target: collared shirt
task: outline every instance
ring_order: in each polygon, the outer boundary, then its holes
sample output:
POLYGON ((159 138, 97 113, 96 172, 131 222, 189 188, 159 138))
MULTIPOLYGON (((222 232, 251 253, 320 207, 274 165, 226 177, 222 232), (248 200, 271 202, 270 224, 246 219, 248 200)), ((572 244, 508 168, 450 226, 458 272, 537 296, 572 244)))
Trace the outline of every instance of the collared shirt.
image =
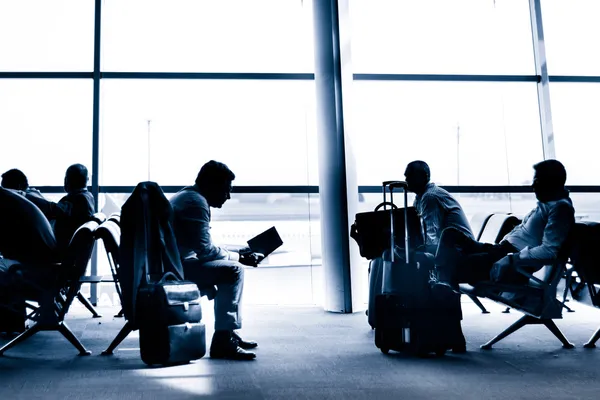
POLYGON ((455 228, 471 238, 474 238, 470 225, 465 214, 457 200, 448 192, 433 183, 428 183, 424 193, 415 197, 414 206, 419 214, 422 218, 425 226, 426 240, 426 245, 437 245, 441 234, 443 230, 449 227, 455 228))
POLYGON ((183 260, 196 257, 200 261, 227 260, 239 261, 239 257, 238 253, 229 251, 213 244, 210 233, 210 226, 211 214, 209 205, 206 199, 198 190, 197 186, 186 187, 173 196, 170 200, 174 213, 174 230, 180 255, 183 260))
POLYGON ((546 202, 538 202, 537 207, 524 217, 523 221, 503 238, 519 250, 519 264, 540 267, 556 260, 560 249, 567 237, 575 221, 574 216, 574 208, 571 200, 568 196, 558 200, 546 202))

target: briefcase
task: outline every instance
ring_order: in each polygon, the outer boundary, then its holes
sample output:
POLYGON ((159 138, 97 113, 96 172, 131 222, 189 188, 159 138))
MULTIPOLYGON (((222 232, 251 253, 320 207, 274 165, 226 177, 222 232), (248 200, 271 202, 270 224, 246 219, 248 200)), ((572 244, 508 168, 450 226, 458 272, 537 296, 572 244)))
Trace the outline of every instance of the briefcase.
POLYGON ((140 333, 140 351, 143 362, 149 365, 157 364, 168 365, 184 363, 204 357, 206 350, 205 325, 201 322, 202 314, 200 302, 201 294, 196 284, 192 282, 176 280, 175 274, 168 272, 157 283, 149 283, 140 287, 137 297, 136 309, 137 321, 140 333))

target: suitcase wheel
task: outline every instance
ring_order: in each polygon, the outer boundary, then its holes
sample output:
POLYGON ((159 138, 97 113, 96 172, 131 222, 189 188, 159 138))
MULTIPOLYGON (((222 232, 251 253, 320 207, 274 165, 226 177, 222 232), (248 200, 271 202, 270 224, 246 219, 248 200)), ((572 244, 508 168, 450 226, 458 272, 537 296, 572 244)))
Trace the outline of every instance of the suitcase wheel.
POLYGON ((389 350, 391 349, 383 347, 380 349, 382 353, 387 355, 388 353, 389 355, 389 350))

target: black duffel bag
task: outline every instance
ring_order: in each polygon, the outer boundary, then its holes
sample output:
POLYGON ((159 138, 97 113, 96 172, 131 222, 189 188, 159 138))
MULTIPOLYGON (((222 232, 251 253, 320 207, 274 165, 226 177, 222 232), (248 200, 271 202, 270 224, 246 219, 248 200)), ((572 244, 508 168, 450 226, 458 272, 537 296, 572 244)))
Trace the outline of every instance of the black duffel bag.
POLYGON ((140 334, 140 351, 143 362, 149 365, 157 364, 166 365, 179 364, 202 358, 206 352, 205 325, 201 322, 202 314, 200 300, 201 294, 196 284, 189 281, 179 280, 172 272, 166 272, 160 281, 140 286, 137 297, 136 313, 140 334))
MULTIPOLYGON (((397 208, 393 203, 387 202, 383 202, 376 207, 374 211, 370 212, 357 213, 355 219, 351 232, 351 237, 357 242, 361 256, 370 260, 381 256, 383 251, 390 248, 390 237, 391 233, 390 224, 390 210, 379 210, 384 207, 392 207, 394 215, 394 231, 395 241, 397 245, 403 248, 405 241, 405 216, 403 208, 397 208)), ((410 240, 409 247, 411 251, 424 244, 421 218, 414 207, 407 207, 409 236, 410 240)))

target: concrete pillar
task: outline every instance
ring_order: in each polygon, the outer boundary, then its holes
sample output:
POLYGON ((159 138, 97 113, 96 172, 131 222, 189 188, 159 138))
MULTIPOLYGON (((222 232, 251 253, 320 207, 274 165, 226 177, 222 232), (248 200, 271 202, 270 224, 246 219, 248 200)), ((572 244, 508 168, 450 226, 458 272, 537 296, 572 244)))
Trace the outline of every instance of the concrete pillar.
POLYGON ((350 28, 348 0, 314 0, 313 9, 315 52, 315 83, 319 156, 319 185, 321 216, 322 257, 325 286, 324 309, 333 312, 350 313, 361 309, 362 299, 366 285, 367 272, 360 268, 361 262, 358 248, 349 236, 349 230, 358 208, 358 189, 355 166, 355 162, 350 139, 350 114, 349 110, 352 75, 350 56, 350 28))

